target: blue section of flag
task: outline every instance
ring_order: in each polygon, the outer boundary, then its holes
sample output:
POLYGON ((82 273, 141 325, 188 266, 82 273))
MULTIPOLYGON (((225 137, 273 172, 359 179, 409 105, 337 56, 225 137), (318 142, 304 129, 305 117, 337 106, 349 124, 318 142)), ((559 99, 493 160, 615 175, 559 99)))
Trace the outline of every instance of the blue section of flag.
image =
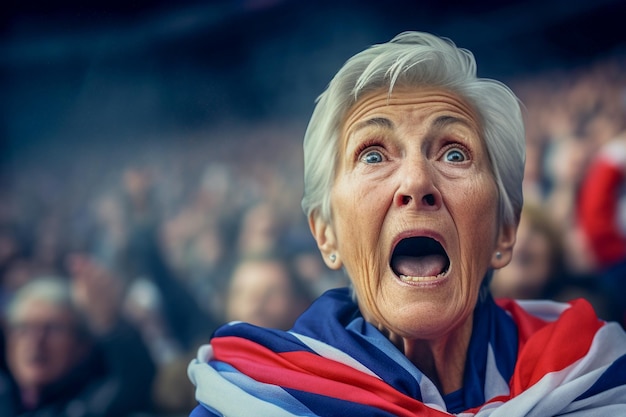
POLYGON ((626 385, 626 355, 624 355, 611 364, 607 369, 587 391, 577 398, 577 400, 588 398, 606 391, 612 388, 622 385, 626 385))

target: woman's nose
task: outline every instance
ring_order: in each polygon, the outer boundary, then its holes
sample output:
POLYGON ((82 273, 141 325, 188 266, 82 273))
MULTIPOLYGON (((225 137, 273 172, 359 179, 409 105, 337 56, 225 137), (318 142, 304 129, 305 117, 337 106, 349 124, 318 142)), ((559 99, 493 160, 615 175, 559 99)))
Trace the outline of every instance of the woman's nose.
POLYGON ((398 172, 400 181, 395 198, 396 205, 401 207, 406 206, 413 206, 417 209, 436 210, 440 208, 442 203, 442 197, 434 181, 434 169, 426 158, 420 157, 413 161, 405 160, 404 165, 398 172))

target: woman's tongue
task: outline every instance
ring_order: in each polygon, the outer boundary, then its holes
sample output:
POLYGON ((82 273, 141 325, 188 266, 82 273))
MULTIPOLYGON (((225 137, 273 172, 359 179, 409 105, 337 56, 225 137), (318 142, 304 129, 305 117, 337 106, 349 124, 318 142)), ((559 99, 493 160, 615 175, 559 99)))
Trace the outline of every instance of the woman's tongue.
POLYGON ((417 256, 395 256, 392 261, 392 268, 397 274, 409 277, 423 277, 436 276, 444 271, 446 260, 444 256, 439 254, 431 254, 433 255, 417 256))

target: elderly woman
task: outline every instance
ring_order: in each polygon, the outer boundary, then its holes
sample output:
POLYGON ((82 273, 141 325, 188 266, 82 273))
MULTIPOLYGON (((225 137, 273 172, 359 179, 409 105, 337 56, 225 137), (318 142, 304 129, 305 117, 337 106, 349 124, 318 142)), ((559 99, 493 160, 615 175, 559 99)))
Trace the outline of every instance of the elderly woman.
POLYGON ((388 43, 368 48, 348 61, 320 97, 305 136, 305 193, 302 204, 325 262, 331 269, 345 269, 353 288, 328 291, 305 312, 288 333, 235 322, 220 329, 188 369, 200 403, 191 416, 430 416, 615 415, 626 412, 626 336, 617 325, 601 322, 584 300, 569 304, 504 302, 497 306, 487 290, 492 270, 504 267, 511 259, 521 207, 524 160, 524 132, 519 102, 509 89, 496 81, 477 78, 473 55, 448 41, 425 33, 403 33, 388 43))

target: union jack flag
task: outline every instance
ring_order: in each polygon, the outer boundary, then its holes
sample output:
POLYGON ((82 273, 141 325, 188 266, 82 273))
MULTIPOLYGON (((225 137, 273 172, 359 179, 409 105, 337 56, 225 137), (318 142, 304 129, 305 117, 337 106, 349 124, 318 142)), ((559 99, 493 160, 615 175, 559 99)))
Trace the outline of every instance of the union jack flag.
POLYGON ((303 314, 289 332, 261 328, 239 322, 229 324, 218 329, 210 343, 200 348, 197 358, 189 365, 188 373, 196 388, 196 397, 200 404, 192 413, 192 417, 217 416, 423 416, 432 417, 456 415, 464 417, 477 416, 626 416, 626 334, 618 324, 599 321, 590 305, 582 299, 565 304, 548 301, 524 301, 502 300, 496 304, 490 296, 482 297, 475 309, 472 335, 467 355, 463 388, 446 396, 383 335, 363 318, 348 289, 337 289, 325 293, 303 314))

